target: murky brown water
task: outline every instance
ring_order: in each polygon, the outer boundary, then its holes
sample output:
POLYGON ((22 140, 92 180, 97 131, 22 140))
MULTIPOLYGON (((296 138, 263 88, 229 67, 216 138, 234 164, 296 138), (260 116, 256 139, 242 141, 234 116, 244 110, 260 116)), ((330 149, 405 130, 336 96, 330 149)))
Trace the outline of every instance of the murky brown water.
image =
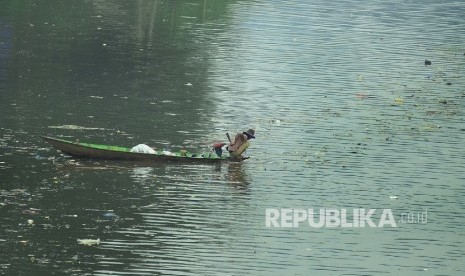
POLYGON ((465 176, 464 147, 465 62, 464 5, 459 2, 428 1, 424 2, 286 1, 207 1, 82 1, 67 3, 3 1, 0 6, 0 273, 11 275, 309 275, 462 275, 464 271, 465 176), (93 142, 128 146, 143 143, 165 149, 208 149, 213 142, 226 140, 223 133, 243 130, 253 126, 257 136, 247 154, 253 157, 242 164, 224 164, 219 166, 156 164, 150 167, 127 163, 77 160, 62 155, 37 137, 43 134, 93 142), (373 228, 313 228, 304 224, 297 228, 266 228, 265 215, 269 208, 340 209, 391 209, 398 227, 373 228), (401 214, 416 214, 428 211, 428 223, 402 223, 401 214), (79 244, 78 239, 99 239, 101 243, 91 246, 79 244))

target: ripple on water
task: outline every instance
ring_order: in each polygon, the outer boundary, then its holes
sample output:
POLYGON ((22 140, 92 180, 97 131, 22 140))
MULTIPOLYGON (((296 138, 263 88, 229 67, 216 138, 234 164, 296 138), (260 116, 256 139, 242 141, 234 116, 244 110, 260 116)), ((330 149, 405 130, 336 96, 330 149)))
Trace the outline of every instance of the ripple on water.
MULTIPOLYGON (((181 37, 195 37, 191 51, 173 48, 166 60, 157 45, 149 52, 125 35, 121 45, 106 44, 104 59, 118 59, 126 67, 127 50, 136 44, 135 68, 141 72, 129 74, 129 92, 108 82, 107 68, 102 75, 91 72, 92 78, 79 77, 80 94, 57 92, 55 97, 73 105, 54 106, 49 112, 51 99, 39 96, 32 107, 7 94, 2 94, 0 136, 1 209, 6 212, 2 245, 10 249, 0 271, 10 272, 9 267, 25 273, 47 268, 53 263, 65 272, 102 275, 145 275, 160 274, 183 275, 227 274, 278 275, 336 274, 353 275, 416 275, 420 273, 462 275, 465 270, 463 228, 465 152, 463 147, 464 133, 463 22, 464 6, 459 1, 418 3, 401 1, 360 3, 345 1, 258 1, 231 3, 225 20, 198 20, 178 10, 182 32, 170 32, 170 40, 183 45, 181 37), (41 143, 34 135, 44 132, 43 125, 51 134, 114 144, 149 142, 161 147, 210 147, 211 141, 225 140, 223 132, 236 133, 253 126, 257 138, 247 152, 252 158, 243 163, 214 166, 179 166, 160 164, 147 167, 68 159, 41 143), (340 208, 392 209, 399 226, 395 228, 312 228, 306 224, 296 228, 265 228, 266 208, 340 208), (428 223, 402 223, 402 214, 417 214, 427 212, 428 223), (77 238, 101 238, 97 247, 79 247, 77 238), (109 84, 111 94, 95 96, 96 89, 109 84), (181 65, 166 72, 164 63, 181 65), (102 217, 103 213, 115 214, 114 220, 102 217), (203 100, 194 105, 194 94, 203 100), (28 225, 27 219, 34 219, 35 226, 28 225), (429 67, 424 65, 425 59, 433 61, 429 67), (196 72, 205 70, 205 75, 197 77, 196 72), (138 74, 147 71, 142 80, 138 74)), ((109 22, 122 38, 125 28, 120 13, 130 7, 100 2, 95 4, 99 26, 109 22)), ((161 18, 159 26, 167 26, 170 20, 161 18)), ((137 22, 145 18, 141 8, 137 22)), ((143 38, 144 27, 135 32, 143 38)))

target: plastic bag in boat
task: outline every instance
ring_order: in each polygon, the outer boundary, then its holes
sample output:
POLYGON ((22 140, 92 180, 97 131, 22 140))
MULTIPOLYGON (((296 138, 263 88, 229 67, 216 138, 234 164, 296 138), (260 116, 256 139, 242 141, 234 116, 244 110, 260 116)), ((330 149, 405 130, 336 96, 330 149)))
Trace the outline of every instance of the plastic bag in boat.
POLYGON ((145 144, 140 144, 136 146, 135 146, 132 148, 131 148, 130 152, 141 153, 155 154, 156 153, 152 148, 145 144))

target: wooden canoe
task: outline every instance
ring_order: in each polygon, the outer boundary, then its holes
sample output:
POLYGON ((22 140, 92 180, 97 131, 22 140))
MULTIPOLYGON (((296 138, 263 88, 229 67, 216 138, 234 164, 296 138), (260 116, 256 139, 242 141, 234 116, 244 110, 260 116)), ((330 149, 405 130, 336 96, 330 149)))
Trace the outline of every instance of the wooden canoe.
POLYGON ((187 152, 188 153, 174 152, 169 155, 158 152, 154 154, 130 152, 131 148, 116 146, 105 145, 75 142, 51 137, 45 136, 41 136, 41 138, 62 152, 69 155, 79 157, 96 159, 119 160, 141 161, 152 162, 168 162, 191 163, 207 163, 230 162, 241 162, 251 157, 234 157, 224 156, 220 158, 215 153, 211 152, 195 154, 187 152))

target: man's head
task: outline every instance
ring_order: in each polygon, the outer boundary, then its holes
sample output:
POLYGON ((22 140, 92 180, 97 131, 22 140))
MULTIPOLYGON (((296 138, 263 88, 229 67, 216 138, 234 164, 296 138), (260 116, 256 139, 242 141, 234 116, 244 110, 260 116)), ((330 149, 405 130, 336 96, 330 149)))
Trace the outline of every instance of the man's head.
POLYGON ((253 139, 255 139, 254 133, 256 132, 252 129, 249 129, 245 132, 242 133, 246 135, 248 140, 253 139))

